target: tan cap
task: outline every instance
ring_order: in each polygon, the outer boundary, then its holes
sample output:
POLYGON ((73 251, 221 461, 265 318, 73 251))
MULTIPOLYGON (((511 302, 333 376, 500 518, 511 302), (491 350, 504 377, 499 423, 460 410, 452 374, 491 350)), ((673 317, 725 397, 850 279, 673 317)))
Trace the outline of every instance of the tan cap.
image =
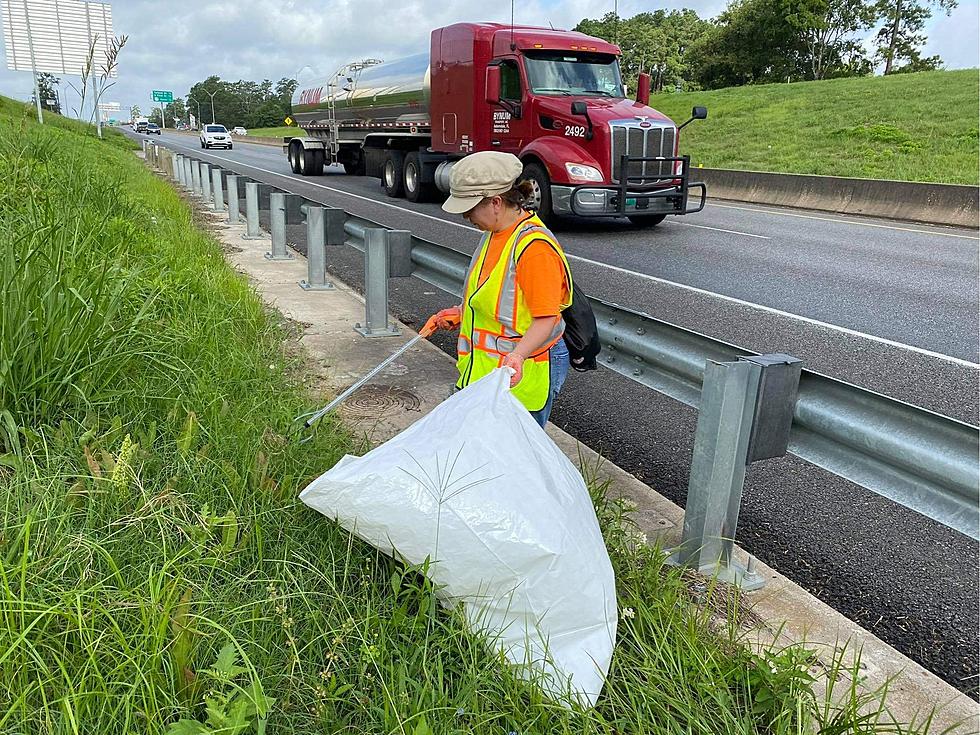
POLYGON ((511 189, 523 170, 520 160, 512 154, 498 151, 484 151, 468 155, 453 165, 450 174, 450 189, 451 195, 442 206, 444 211, 455 214, 464 214, 480 203, 485 198, 503 194, 511 189))

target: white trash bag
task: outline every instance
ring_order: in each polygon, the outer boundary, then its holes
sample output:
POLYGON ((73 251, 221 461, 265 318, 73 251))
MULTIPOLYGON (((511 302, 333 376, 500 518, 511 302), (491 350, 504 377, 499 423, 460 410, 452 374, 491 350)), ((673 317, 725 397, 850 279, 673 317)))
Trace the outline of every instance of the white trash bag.
POLYGON ((582 705, 594 706, 609 667, 616 635, 617 609, 614 575, 585 483, 575 467, 509 391, 509 370, 499 369, 450 398, 399 435, 360 458, 348 456, 301 492, 302 501, 387 554, 397 553, 413 565, 430 558, 429 575, 447 606, 462 601, 468 622, 474 629, 487 632, 514 665, 530 664, 545 690, 560 701, 569 690, 582 705))

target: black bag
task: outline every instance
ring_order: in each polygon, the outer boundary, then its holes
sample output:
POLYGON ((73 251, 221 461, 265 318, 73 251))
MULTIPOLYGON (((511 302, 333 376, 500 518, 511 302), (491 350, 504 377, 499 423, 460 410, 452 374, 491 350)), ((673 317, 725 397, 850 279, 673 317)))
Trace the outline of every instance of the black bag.
POLYGON ((572 304, 561 313, 565 323, 564 339, 568 348, 571 366, 576 370, 582 372, 597 369, 597 357, 601 350, 595 317, 587 297, 577 284, 573 284, 572 304))

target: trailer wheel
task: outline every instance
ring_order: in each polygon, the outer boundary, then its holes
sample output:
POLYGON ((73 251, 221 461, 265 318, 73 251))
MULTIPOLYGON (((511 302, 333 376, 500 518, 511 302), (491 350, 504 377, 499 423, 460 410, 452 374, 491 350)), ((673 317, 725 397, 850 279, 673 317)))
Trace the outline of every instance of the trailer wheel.
POLYGON ((422 172, 422 166, 419 154, 415 151, 407 155, 404 166, 404 188, 407 199, 413 202, 424 202, 432 199, 435 192, 435 185, 423 183, 422 172))
POLYGON ((324 172, 325 156, 325 151, 320 149, 316 149, 312 151, 312 166, 310 175, 317 176, 322 176, 324 172))
POLYGON ((302 148, 298 152, 300 174, 304 176, 309 176, 322 175, 323 165, 323 156, 322 151, 310 149, 302 148))
POLYGON ((667 214, 661 214, 657 215, 648 216, 628 215, 627 217, 634 226, 645 228, 651 228, 657 226, 666 218, 667 214))
POLYGON ((532 186, 532 193, 527 205, 529 209, 535 211, 545 224, 552 224, 555 219, 552 209, 550 186, 550 182, 547 172, 541 164, 531 162, 525 165, 522 173, 518 181, 529 181, 532 186))
POLYGON ((400 151, 387 151, 384 160, 382 167, 382 186, 389 197, 397 198, 405 195, 404 180, 405 154, 400 151))

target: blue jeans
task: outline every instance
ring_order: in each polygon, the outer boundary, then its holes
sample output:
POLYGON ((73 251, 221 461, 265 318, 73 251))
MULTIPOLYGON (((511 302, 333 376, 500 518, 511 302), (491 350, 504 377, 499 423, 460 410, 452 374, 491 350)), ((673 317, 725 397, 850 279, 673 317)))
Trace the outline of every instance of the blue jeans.
POLYGON ((532 412, 531 415, 542 428, 546 426, 551 412, 554 400, 559 393, 569 371, 570 361, 568 350, 564 339, 560 339, 549 351, 550 365, 550 391, 545 405, 541 410, 532 412))

